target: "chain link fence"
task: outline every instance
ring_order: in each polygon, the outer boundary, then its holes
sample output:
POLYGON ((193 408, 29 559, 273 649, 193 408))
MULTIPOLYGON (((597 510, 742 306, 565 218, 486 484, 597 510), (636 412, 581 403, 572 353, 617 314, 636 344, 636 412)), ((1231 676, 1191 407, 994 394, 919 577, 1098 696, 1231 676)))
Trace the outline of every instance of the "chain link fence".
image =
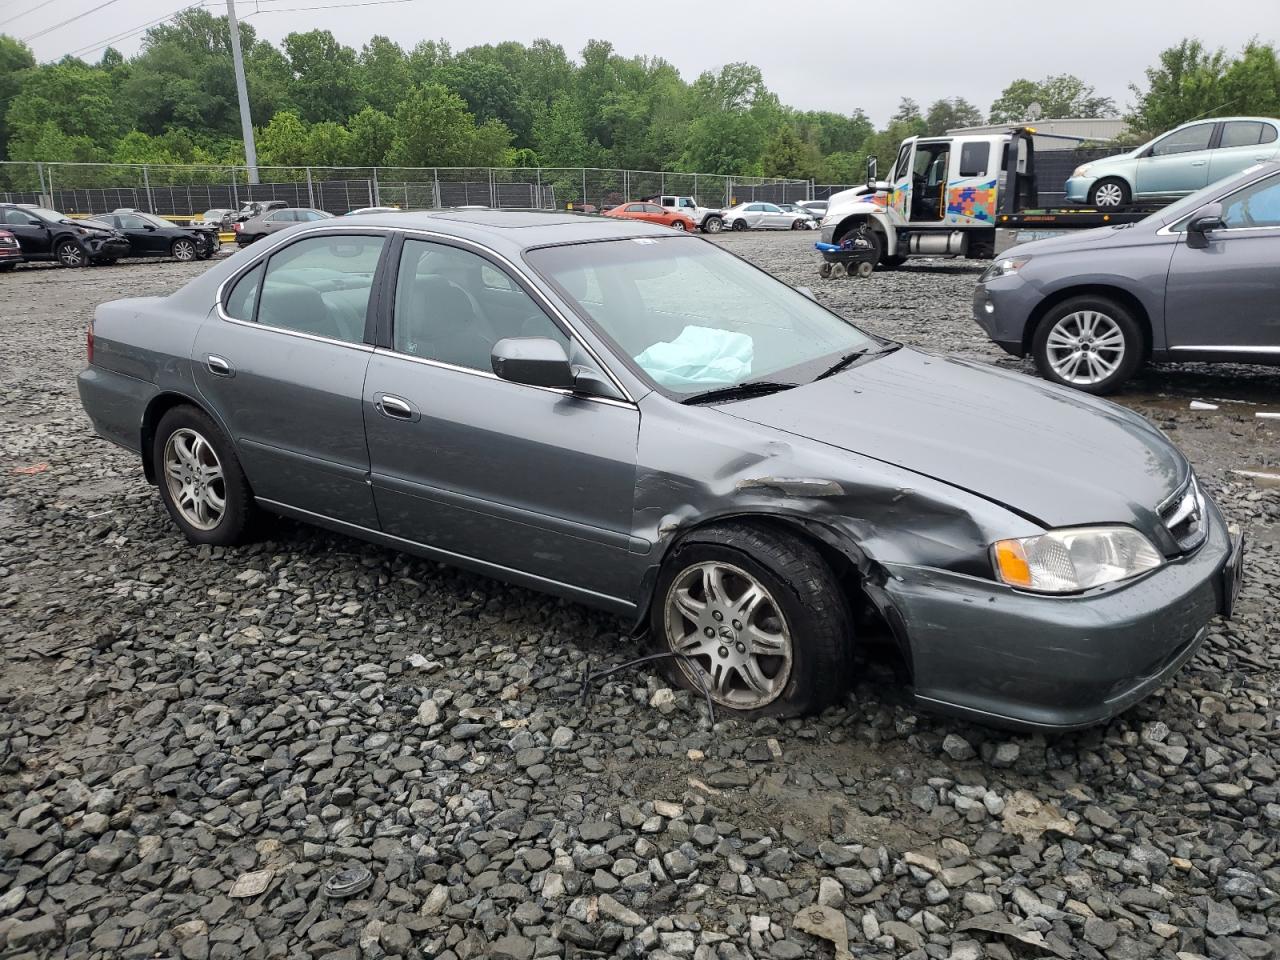
POLYGON ((248 200, 283 200, 291 206, 319 208, 337 214, 367 206, 392 206, 408 209, 478 206, 494 208, 602 208, 628 201, 666 194, 693 196, 700 205, 719 208, 750 201, 787 202, 811 198, 812 188, 809 181, 597 168, 259 167, 259 183, 249 184, 248 168, 231 166, 0 162, 0 201, 42 204, 69 214, 99 214, 125 207, 180 218, 216 208, 238 208, 248 200))

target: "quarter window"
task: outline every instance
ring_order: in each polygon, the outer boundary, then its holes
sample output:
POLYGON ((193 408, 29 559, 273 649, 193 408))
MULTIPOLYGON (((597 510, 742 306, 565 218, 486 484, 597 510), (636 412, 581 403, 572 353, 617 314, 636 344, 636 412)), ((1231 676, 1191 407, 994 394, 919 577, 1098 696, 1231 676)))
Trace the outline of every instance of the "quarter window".
POLYGON ((1280 174, 1250 185, 1223 200, 1223 218, 1229 228, 1242 229, 1261 227, 1280 227, 1280 174))
POLYGON ((265 265, 259 264, 240 278, 233 287, 227 299, 224 309, 229 316, 244 321, 252 321, 257 299, 257 295, 265 265))
POLYGON ((267 263, 257 310, 257 321, 262 324, 350 343, 363 343, 372 283, 385 238, 353 235, 333 235, 303 239, 272 255, 267 263))
POLYGON ((639 213, 644 212, 644 204, 634 203, 626 206, 626 212, 639 213))
POLYGON ((1197 151, 1207 149, 1214 129, 1214 123, 1204 123, 1175 131, 1155 143, 1152 148, 1151 155, 1157 157, 1197 151))
POLYGON ((516 337, 548 337, 568 348, 569 339, 517 283, 487 260, 467 250, 433 242, 408 239, 403 244, 397 278, 393 325, 393 346, 397 352, 489 373, 493 346, 501 339, 516 337), (505 286, 495 281, 505 279, 505 286))

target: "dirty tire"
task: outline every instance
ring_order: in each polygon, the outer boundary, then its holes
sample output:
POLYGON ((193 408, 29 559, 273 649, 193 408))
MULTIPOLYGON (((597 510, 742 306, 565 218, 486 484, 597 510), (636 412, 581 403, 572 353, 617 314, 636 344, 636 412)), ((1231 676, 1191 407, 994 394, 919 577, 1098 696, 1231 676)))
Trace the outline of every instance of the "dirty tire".
POLYGON ((224 433, 205 412, 191 405, 181 405, 168 410, 158 423, 153 442, 152 461, 161 497, 171 517, 190 543, 226 546, 242 543, 249 539, 258 513, 252 493, 231 443, 224 433), (202 529, 189 522, 176 502, 167 480, 165 452, 169 439, 181 431, 192 432, 209 444, 215 454, 222 471, 225 508, 217 524, 210 529, 202 529))
POLYGON ((685 232, 687 228, 682 220, 674 220, 672 223, 672 228, 678 232, 685 232))
POLYGON ((856 268, 856 273, 858 277, 864 279, 871 276, 874 268, 870 262, 863 261, 859 263, 856 268))
POLYGON ((889 269, 896 268, 906 263, 908 258, 904 255, 896 254, 894 255, 882 254, 879 261, 880 266, 889 269))
POLYGON ((798 218, 792 222, 790 229, 794 231, 797 230, 807 229, 806 222, 802 219, 798 218))
MULTIPOLYGON (((672 587, 693 568, 706 563, 728 564, 747 573, 768 591, 790 635, 790 662, 788 675, 771 702, 749 709, 737 709, 717 702, 717 710, 739 716, 795 716, 816 712, 838 699, 848 689, 853 637, 847 598, 832 569, 810 543, 787 531, 746 521, 707 528, 687 536, 664 562, 656 587, 650 615, 650 636, 657 651, 672 650, 667 627, 667 606, 672 587)), ((702 689, 675 657, 656 661, 662 673, 673 684, 700 694, 702 689)))
POLYGON ((818 272, 820 277, 824 279, 831 279, 832 271, 833 264, 828 261, 824 261, 819 266, 818 272))
POLYGON ((732 231, 745 231, 747 228, 747 224, 745 220, 741 219, 738 219, 732 222, 732 231))
POLYGON ((58 245, 55 251, 55 256, 62 266, 70 268, 77 268, 85 266, 88 262, 88 258, 82 248, 72 240, 65 240, 58 245))
POLYGON ((702 226, 703 231, 707 233, 719 233, 723 228, 723 219, 718 216, 708 216, 705 220, 702 226))
POLYGON ((1032 344, 1032 354, 1038 370, 1042 377, 1055 383, 1095 395, 1104 395, 1112 393, 1133 376, 1145 358, 1145 336, 1141 327, 1128 310, 1115 301, 1102 296, 1084 295, 1067 299, 1048 310, 1037 325, 1032 344), (1075 314, 1094 314, 1108 321, 1118 329, 1123 338, 1123 354, 1118 365, 1112 373, 1095 383, 1073 382, 1057 370, 1051 356, 1050 336, 1059 323, 1075 314))

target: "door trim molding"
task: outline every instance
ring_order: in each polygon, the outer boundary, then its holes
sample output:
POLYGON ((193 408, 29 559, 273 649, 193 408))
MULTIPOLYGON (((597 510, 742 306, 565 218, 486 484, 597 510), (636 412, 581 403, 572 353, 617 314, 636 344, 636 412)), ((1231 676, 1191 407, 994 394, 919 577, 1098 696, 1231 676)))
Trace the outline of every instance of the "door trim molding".
POLYGON ((1177 345, 1169 348, 1170 351, 1181 351, 1186 352, 1193 351, 1210 352, 1259 354, 1280 356, 1280 346, 1273 347, 1250 345, 1177 345))
POLYGON ((272 511, 358 538, 385 547, 418 555, 544 592, 562 595, 589 605, 621 614, 633 614, 638 609, 635 602, 478 559, 472 556, 457 553, 334 518, 266 498, 255 497, 255 501, 272 511))

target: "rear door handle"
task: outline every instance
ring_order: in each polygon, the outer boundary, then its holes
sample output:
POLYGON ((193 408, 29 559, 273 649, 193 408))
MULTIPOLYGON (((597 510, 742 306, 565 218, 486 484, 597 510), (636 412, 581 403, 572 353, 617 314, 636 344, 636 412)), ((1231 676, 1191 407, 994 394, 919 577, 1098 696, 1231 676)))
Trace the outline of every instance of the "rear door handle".
POLYGON ((217 355, 209 354, 206 358, 206 364, 209 371, 216 376, 225 377, 233 377, 235 372, 231 364, 224 358, 217 355))
POLYGON ((420 415, 414 406, 406 400, 397 396, 385 394, 378 394, 375 399, 375 407, 383 415, 390 418, 400 420, 415 421, 419 419, 420 415))
POLYGON ((1195 167, 1204 166, 1207 162, 1204 160, 1199 160, 1197 161, 1191 161, 1190 165, 1195 167))

